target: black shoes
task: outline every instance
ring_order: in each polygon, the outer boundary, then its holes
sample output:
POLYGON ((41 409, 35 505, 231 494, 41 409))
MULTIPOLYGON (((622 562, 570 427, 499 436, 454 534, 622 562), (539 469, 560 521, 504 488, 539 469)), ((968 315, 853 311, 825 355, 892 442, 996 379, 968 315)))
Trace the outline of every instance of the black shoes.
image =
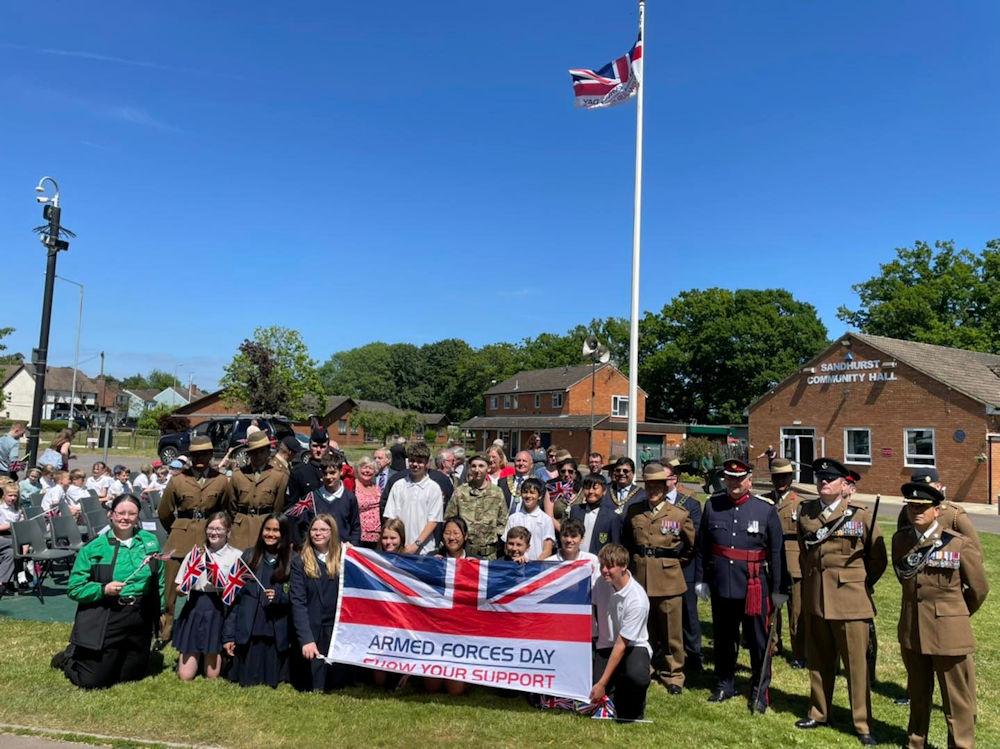
POLYGON ((893 704, 899 706, 909 706, 910 700, 907 696, 902 698, 898 698, 893 700, 893 704))
POLYGON ((766 713, 767 709, 767 705, 759 702, 751 702, 749 708, 751 713, 760 714, 762 715, 766 713))
POLYGON ((680 695, 683 690, 681 686, 675 684, 667 685, 667 690, 670 695, 680 695))
POLYGON ((793 659, 790 663, 790 667, 795 670, 802 670, 805 666, 805 662, 800 659, 793 659))
POLYGON ((861 744, 867 746, 874 746, 878 743, 874 736, 870 733, 865 734, 859 734, 858 738, 861 744))
POLYGON ((724 702, 734 697, 736 694, 727 692, 723 689, 719 688, 714 691, 708 698, 708 702, 719 703, 724 702))
POLYGON ((157 652, 162 651, 166 646, 167 642, 160 639, 156 639, 152 647, 152 651, 157 652))
POLYGON ((811 718, 804 718, 796 721, 795 726, 797 728, 807 730, 825 726, 827 725, 826 723, 817 721, 811 718))
POLYGON ((68 658, 67 654, 65 651, 60 651, 53 656, 50 662, 51 667, 58 670, 62 670, 68 658))

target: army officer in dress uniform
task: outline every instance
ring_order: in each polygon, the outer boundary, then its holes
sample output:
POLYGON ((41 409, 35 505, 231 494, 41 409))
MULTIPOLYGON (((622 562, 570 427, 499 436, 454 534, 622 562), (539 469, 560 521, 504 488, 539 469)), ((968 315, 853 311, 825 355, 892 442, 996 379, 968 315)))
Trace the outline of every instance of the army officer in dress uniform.
POLYGON ((909 522, 892 537, 892 564, 903 588, 898 634, 903 662, 908 674, 907 689, 910 699, 908 746, 912 749, 922 749, 927 741, 935 673, 941 688, 941 700, 948 728, 948 746, 971 747, 975 744, 974 726, 975 706, 974 685, 968 678, 973 669, 964 667, 966 661, 971 661, 975 645, 970 618, 984 602, 989 589, 978 544, 940 522, 945 495, 928 482, 910 482, 901 487, 909 522))
MULTIPOLYGON (((650 599, 648 630, 651 644, 654 650, 654 667, 660 680, 671 694, 681 694, 684 683, 683 601, 687 586, 682 565, 690 560, 695 552, 696 531, 690 514, 679 505, 666 501, 669 472, 660 463, 648 463, 643 470, 646 498, 629 506, 622 528, 622 544, 629 552, 631 559, 629 568, 650 599)), ((616 517, 607 502, 608 511, 612 518, 616 517)))
POLYGON ((831 716, 834 682, 839 661, 843 658, 854 728, 862 744, 873 745, 877 743, 871 732, 872 715, 867 660, 870 623, 875 613, 870 591, 888 566, 885 544, 872 512, 863 505, 850 500, 851 491, 846 480, 849 470, 831 458, 820 458, 812 464, 819 498, 801 503, 797 525, 803 578, 802 589, 807 637, 806 660, 810 673, 810 707, 807 717, 796 722, 797 728, 810 729, 829 724, 831 716))
POLYGON ((704 580, 696 583, 699 596, 705 599, 711 593, 713 625, 715 636, 715 673, 718 685, 709 698, 709 702, 723 702, 735 696, 735 673, 741 624, 750 650, 752 685, 749 706, 752 711, 764 713, 769 703, 770 668, 766 661, 773 592, 784 592, 781 524, 772 505, 752 493, 751 467, 741 459, 724 460, 723 473, 726 490, 710 497, 705 505, 699 529, 698 550, 701 555, 701 570, 704 580))
POLYGON ((269 460, 271 444, 267 434, 262 431, 250 435, 247 441, 248 464, 232 475, 232 512, 235 516, 230 542, 233 547, 242 550, 252 547, 256 541, 267 514, 280 512, 284 508, 286 489, 289 478, 287 473, 270 465, 269 460))
POLYGON ((161 634, 156 646, 159 650, 171 638, 177 589, 173 582, 183 559, 194 546, 204 542, 206 519, 212 513, 229 508, 232 497, 230 484, 226 477, 211 467, 213 448, 211 441, 206 435, 192 438, 189 450, 192 465, 170 479, 165 488, 157 511, 160 522, 169 533, 164 549, 170 551, 170 558, 164 564, 164 579, 168 581, 165 592, 166 607, 161 619, 161 634))
MULTIPOLYGON (((788 626, 793 670, 804 668, 805 656, 805 639, 801 590, 802 574, 799 559, 800 552, 797 533, 797 520, 802 499, 791 487, 795 471, 787 458, 776 458, 772 461, 770 470, 773 489, 763 497, 772 502, 777 512, 782 528, 784 543, 784 561, 790 583, 790 597, 788 605, 788 626)), ((781 609, 774 613, 778 617, 777 624, 778 640, 780 649, 782 625, 781 609)))

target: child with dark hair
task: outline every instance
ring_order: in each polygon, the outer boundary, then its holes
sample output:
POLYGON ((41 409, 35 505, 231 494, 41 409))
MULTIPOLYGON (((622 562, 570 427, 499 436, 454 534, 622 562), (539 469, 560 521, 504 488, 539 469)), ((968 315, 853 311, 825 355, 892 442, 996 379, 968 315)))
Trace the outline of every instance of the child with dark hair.
POLYGON ((528 561, 538 561, 552 556, 556 536, 552 519, 542 511, 539 505, 544 487, 538 479, 530 478, 523 482, 521 489, 521 509, 510 515, 507 522, 504 538, 506 542, 511 529, 520 525, 530 531, 530 547, 528 551, 528 561))
POLYGON ((240 590, 224 625, 223 640, 225 653, 235 658, 228 676, 230 681, 245 686, 265 684, 273 688, 289 679, 289 624, 291 605, 288 591, 292 556, 292 543, 290 521, 283 515, 272 513, 266 517, 254 546, 244 551, 242 557, 264 587, 263 592, 257 583, 247 584, 240 590))

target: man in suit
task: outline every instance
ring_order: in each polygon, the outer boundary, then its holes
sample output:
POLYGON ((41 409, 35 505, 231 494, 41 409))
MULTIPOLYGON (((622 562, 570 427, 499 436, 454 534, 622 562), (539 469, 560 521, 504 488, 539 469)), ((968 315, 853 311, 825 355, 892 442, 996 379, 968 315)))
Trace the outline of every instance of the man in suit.
POLYGON ((810 672, 810 707, 807 717, 796 722, 799 729, 811 729, 830 723, 834 684, 837 668, 842 658, 848 686, 854 728, 862 745, 877 744, 871 729, 872 718, 867 655, 869 640, 869 625, 875 614, 871 591, 887 567, 887 554, 881 531, 872 514, 864 505, 851 501, 847 479, 848 469, 835 460, 823 457, 812 463, 819 498, 801 503, 797 524, 802 574, 802 598, 808 636, 806 642, 806 662, 810 672))
POLYGON ((968 676, 974 671, 964 665, 971 660, 976 645, 969 619, 985 601, 989 588, 978 543, 940 523, 944 494, 928 482, 910 482, 901 487, 909 522, 892 537, 892 556, 894 568, 903 588, 898 633, 903 663, 907 671, 907 690, 911 697, 907 747, 922 749, 927 742, 935 674, 941 689, 941 699, 948 729, 948 746, 963 747, 974 745, 976 704, 973 683, 968 676))
POLYGON ((750 465, 740 459, 727 459, 723 464, 725 490, 715 494, 706 502, 699 527, 699 550, 704 581, 695 582, 701 598, 711 597, 715 648, 715 672, 717 687, 709 698, 709 702, 723 702, 735 696, 735 670, 742 628, 750 655, 751 671, 751 691, 749 705, 751 712, 764 713, 769 705, 770 666, 767 657, 768 636, 773 594, 784 592, 781 525, 772 505, 752 494, 752 477, 750 465))
POLYGON ((581 547, 584 550, 596 556, 607 543, 620 543, 622 517, 615 512, 614 506, 606 495, 606 485, 603 476, 591 474, 583 478, 581 486, 584 502, 575 504, 570 507, 570 517, 582 520, 585 531, 581 547))
MULTIPOLYGON (((653 668, 671 695, 681 694, 685 681, 684 669, 685 655, 683 632, 683 598, 687 588, 682 565, 690 560, 695 553, 696 531, 690 514, 680 506, 666 501, 669 472, 661 464, 650 462, 643 469, 645 496, 642 500, 630 504, 623 522, 622 545, 630 552, 630 568, 639 584, 645 589, 650 601, 648 625, 650 642, 653 647, 653 668)), ((596 476, 584 480, 601 481, 596 476)))
POLYGON ((177 587, 173 582, 184 558, 194 546, 204 543, 206 518, 214 512, 228 509, 232 501, 232 489, 228 479, 211 467, 213 444, 206 435, 192 438, 189 450, 192 466, 173 476, 164 489, 157 511, 159 520, 169 534, 163 549, 171 554, 164 564, 166 609, 161 617, 161 631, 155 647, 159 650, 171 639, 177 593, 177 587))
POLYGON ((384 495, 389 481, 396 472, 391 467, 392 458, 388 448, 384 447, 380 447, 374 451, 373 456, 376 466, 376 474, 374 478, 374 482, 379 488, 381 493, 384 495))
POLYGON ((624 515, 629 504, 645 500, 645 494, 635 481, 636 469, 634 461, 627 457, 620 457, 611 467, 612 482, 609 488, 609 497, 613 503, 617 514, 624 515))
MULTIPOLYGON (((790 596, 788 604, 788 626, 793 669, 800 669, 804 667, 805 657, 805 635, 802 608, 802 574, 799 559, 800 552, 798 543, 797 522, 802 499, 791 487, 795 471, 787 458, 775 458, 771 465, 771 479, 774 488, 763 497, 773 503, 781 522, 784 541, 785 564, 790 580, 790 596)), ((778 647, 781 648, 782 610, 775 611, 777 618, 778 647)))
POLYGON ((260 431, 250 435, 247 440, 248 463, 242 468, 234 472, 231 480, 232 494, 231 512, 235 515, 230 540, 232 546, 241 550, 249 548, 255 544, 265 516, 273 512, 279 512, 284 508, 289 475, 283 471, 272 466, 269 461, 271 445, 267 432, 260 431))
POLYGON ((497 484, 503 494, 508 510, 508 514, 512 514, 520 509, 520 489, 524 481, 534 475, 533 470, 533 462, 529 451, 520 451, 515 455, 514 462, 515 473, 500 480, 497 484))

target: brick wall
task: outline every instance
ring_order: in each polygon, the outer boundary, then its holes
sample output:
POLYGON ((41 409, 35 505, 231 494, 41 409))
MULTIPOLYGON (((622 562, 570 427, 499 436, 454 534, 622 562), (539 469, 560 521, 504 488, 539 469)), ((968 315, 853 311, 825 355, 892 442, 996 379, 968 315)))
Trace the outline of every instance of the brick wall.
MULTIPOLYGON (((615 369, 607 367, 597 372, 594 384, 595 406, 594 411, 598 414, 612 414, 613 396, 628 397, 628 379, 615 369)), ((588 377, 570 388, 566 396, 566 413, 575 414, 590 414, 591 378, 588 377)), ((646 395, 639 389, 638 400, 637 421, 645 421, 646 395)), ((621 417, 621 421, 627 421, 626 417, 621 417)))
MULTIPOLYGON (((861 381, 821 384, 807 384, 810 373, 800 373, 760 401, 749 413, 749 432, 754 456, 771 444, 782 455, 781 428, 815 428, 817 458, 820 453, 820 438, 825 439, 825 455, 845 463, 844 428, 870 428, 872 465, 848 465, 862 475, 859 492, 899 495, 900 486, 908 480, 914 468, 904 465, 904 428, 929 428, 934 430, 935 463, 950 499, 978 503, 987 501, 989 465, 976 461, 976 455, 987 451, 986 434, 997 419, 987 417, 984 405, 901 363, 893 369, 859 370, 861 381), (867 375, 877 371, 895 379, 871 382, 867 375), (956 441, 955 434, 960 430, 966 434, 963 442, 956 441)), ((856 363, 865 360, 888 361, 892 358, 856 339, 850 350, 856 363)), ((815 364, 816 375, 824 375, 821 364, 843 362, 846 349, 835 343, 815 364)), ((994 460, 993 494, 1000 493, 1000 473, 994 460)))

